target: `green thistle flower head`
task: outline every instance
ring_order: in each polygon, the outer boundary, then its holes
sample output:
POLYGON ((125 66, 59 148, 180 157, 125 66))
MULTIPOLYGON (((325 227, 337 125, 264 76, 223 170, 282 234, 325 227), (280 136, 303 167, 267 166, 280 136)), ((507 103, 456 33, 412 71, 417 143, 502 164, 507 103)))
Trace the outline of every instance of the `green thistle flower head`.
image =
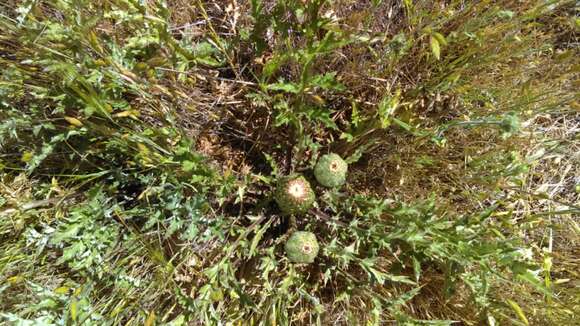
POLYGON ((312 263, 316 257, 318 253, 319 249, 319 245, 317 241, 316 237, 313 233, 309 232, 301 231, 297 231, 292 234, 288 240, 285 245, 285 249, 287 254, 288 259, 292 262, 297 263, 312 263))
POLYGON ((315 200, 315 195, 308 181, 303 176, 295 174, 293 175, 281 178, 278 182, 275 194, 275 200, 283 213, 288 214, 302 213, 311 208, 315 200))
POLYGON ((331 153, 321 157, 315 167, 314 172, 317 181, 322 185, 329 188, 338 187, 342 185, 346 182, 346 177, 348 166, 346 162, 337 154, 331 153))
POLYGON ((520 129, 521 128, 521 124, 519 119, 517 115, 513 113, 510 113, 505 116, 504 117, 500 125, 503 132, 511 134, 517 133, 520 129))

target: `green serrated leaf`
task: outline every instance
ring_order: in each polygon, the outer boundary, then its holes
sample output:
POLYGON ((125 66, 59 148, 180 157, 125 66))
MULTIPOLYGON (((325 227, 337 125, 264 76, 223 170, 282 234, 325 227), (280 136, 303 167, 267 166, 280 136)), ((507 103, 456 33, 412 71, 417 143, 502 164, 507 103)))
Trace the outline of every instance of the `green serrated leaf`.
POLYGON ((319 87, 323 89, 341 91, 345 90, 345 86, 336 81, 335 76, 336 78, 336 72, 330 72, 332 73, 327 73, 323 75, 316 75, 310 79, 308 84, 319 87))
POLYGON ((267 231, 270 226, 273 220, 269 220, 265 225, 258 230, 252 240, 248 256, 251 257, 256 253, 256 249, 265 232, 267 231))
POLYGON ((399 105, 401 92, 399 90, 393 95, 388 95, 384 97, 381 101, 378 106, 378 114, 380 122, 381 128, 386 128, 390 126, 392 117, 395 111, 399 105))
POLYGON ((298 93, 300 89, 300 88, 297 84, 289 82, 285 82, 281 81, 276 83, 267 85, 266 88, 269 90, 277 91, 281 91, 289 93, 298 93))
POLYGON ((433 54, 437 60, 440 60, 440 44, 436 37, 432 35, 431 37, 430 35, 430 43, 431 49, 433 54))

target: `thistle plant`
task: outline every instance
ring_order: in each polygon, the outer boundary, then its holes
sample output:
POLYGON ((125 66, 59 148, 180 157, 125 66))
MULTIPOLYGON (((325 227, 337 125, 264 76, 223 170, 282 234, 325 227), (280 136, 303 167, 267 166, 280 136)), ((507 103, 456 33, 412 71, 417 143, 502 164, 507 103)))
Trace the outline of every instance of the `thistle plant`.
POLYGON ((513 325, 567 325, 577 317, 578 297, 574 283, 577 267, 575 216, 580 215, 580 171, 575 154, 580 149, 577 86, 577 6, 573 0, 469 1, 359 1, 354 5, 339 1, 233 1, 224 9, 220 1, 178 1, 0 0, 0 325, 209 325, 251 320, 254 324, 446 325, 451 323, 513 325), (282 177, 280 171, 301 171, 312 166, 312 178, 296 174, 282 177), (520 132, 524 115, 528 134, 500 141, 520 132), (333 190, 319 193, 313 182, 333 190), (341 154, 324 155, 329 147, 341 154))
POLYGON ((282 177, 278 182, 275 194, 275 199, 282 212, 286 214, 291 214, 302 213, 308 210, 313 204, 315 200, 315 195, 308 181, 303 176, 296 174, 285 177, 282 177))
POLYGON ((348 166, 346 162, 337 154, 332 153, 322 156, 319 161, 316 165, 314 170, 314 174, 318 182, 322 185, 326 187, 331 188, 342 186, 346 181, 346 177, 348 166))
POLYGON ((297 263, 304 263, 308 264, 313 262, 317 255, 319 250, 319 245, 315 235, 312 232, 298 231, 293 233, 285 244, 285 248, 288 259, 292 262, 297 263))
POLYGON ((513 113, 509 113, 504 116, 499 125, 504 134, 508 136, 512 134, 517 133, 521 128, 521 123, 517 115, 513 113))

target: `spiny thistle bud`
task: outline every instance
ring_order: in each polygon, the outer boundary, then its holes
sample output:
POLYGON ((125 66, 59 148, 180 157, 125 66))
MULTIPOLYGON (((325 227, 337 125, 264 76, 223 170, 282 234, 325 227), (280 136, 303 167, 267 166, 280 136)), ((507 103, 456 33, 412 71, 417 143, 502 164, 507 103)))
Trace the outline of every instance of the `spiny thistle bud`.
POLYGON ((297 263, 312 263, 316 257, 318 253, 319 249, 319 245, 317 241, 316 237, 313 233, 309 232, 301 231, 297 231, 292 234, 288 240, 285 245, 285 249, 287 254, 288 259, 292 262, 297 263))
POLYGON ((305 212, 312 207, 315 199, 315 195, 308 181, 302 175, 293 175, 281 178, 278 182, 275 194, 275 199, 282 212, 286 214, 292 214, 305 212))
POLYGON ((511 134, 517 133, 520 129, 521 128, 521 124, 519 118, 513 113, 512 113, 505 115, 500 125, 503 132, 511 134))
POLYGON ((314 172, 317 181, 322 185, 330 188, 337 187, 343 185, 346 181, 346 177, 348 166, 346 162, 337 154, 331 153, 321 157, 315 167, 314 172))

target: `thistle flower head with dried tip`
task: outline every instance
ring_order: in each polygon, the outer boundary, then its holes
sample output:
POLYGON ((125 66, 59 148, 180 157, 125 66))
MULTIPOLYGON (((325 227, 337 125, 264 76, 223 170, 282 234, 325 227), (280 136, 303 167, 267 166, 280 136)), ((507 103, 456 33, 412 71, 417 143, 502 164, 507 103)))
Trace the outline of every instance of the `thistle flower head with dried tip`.
POLYGON ((313 206, 315 195, 308 181, 303 176, 295 174, 293 175, 281 178, 278 182, 275 194, 275 199, 279 207, 286 214, 303 213, 313 206))
POLYGON ((285 244, 285 248, 288 259, 292 262, 297 263, 312 263, 315 259, 318 254, 319 249, 319 245, 315 235, 312 232, 298 231, 293 233, 285 244))
POLYGON ((348 164, 337 154, 331 153, 321 157, 315 167, 314 172, 317 181, 322 185, 330 188, 342 186, 346 181, 346 177, 348 168, 348 164))

